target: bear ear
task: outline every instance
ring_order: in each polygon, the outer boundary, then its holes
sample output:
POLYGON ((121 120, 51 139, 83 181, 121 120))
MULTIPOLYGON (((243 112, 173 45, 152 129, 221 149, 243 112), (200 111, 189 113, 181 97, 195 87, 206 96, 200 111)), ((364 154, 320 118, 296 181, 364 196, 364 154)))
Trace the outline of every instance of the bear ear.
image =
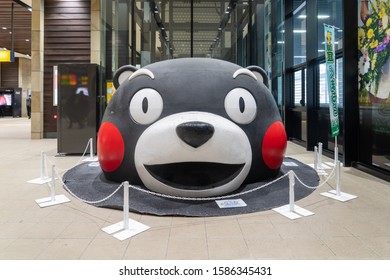
POLYGON ((259 82, 262 82, 267 88, 268 86, 268 78, 267 74, 265 70, 258 66, 249 66, 245 69, 247 69, 254 73, 257 78, 259 82))
POLYGON ((122 83, 124 81, 131 76, 134 72, 138 70, 135 66, 131 65, 125 65, 121 67, 114 73, 113 82, 115 88, 118 89, 119 87, 122 83))

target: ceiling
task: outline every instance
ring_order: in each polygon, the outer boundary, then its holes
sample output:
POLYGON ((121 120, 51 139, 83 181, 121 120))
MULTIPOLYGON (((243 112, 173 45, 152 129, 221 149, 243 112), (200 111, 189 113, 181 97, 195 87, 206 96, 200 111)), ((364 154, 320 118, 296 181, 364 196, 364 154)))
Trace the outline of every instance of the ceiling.
POLYGON ((11 50, 12 46, 11 41, 12 34, 11 29, 11 25, 12 3, 14 3, 14 18, 13 16, 14 24, 14 51, 23 55, 27 55, 31 56, 31 12, 27 8, 28 6, 21 1, 5 0, 0 0, 0 49, 5 48, 11 50), (25 7, 21 6, 24 5, 25 7))

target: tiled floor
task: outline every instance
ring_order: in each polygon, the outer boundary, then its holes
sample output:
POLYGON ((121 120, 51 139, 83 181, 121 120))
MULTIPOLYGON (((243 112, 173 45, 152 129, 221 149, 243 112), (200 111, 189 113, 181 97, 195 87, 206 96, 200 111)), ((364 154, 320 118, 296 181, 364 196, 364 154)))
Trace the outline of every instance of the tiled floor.
MULTIPOLYGON (((122 212, 115 210, 98 208, 84 203, 72 197, 56 182, 57 194, 65 194, 72 202, 42 209, 36 204, 35 199, 50 196, 48 186, 31 184, 26 182, 40 176, 40 154, 43 150, 59 169, 66 169, 79 162, 79 157, 56 157, 57 143, 55 139, 30 140, 30 121, 26 119, 0 118, 0 259, 159 259, 163 260, 182 259, 194 260, 251 259, 314 259, 318 260, 331 259, 390 259, 390 184, 353 168, 342 168, 341 179, 342 192, 358 195, 358 198, 344 203, 321 196, 319 193, 331 190, 334 185, 334 179, 296 204, 316 214, 292 221, 272 210, 257 213, 235 216, 206 218, 160 217, 130 213, 131 218, 149 226, 150 229, 124 241, 120 241, 105 233, 100 229, 122 220, 122 212)), ((309 164, 313 162, 313 154, 299 146, 289 143, 287 155, 309 164)))

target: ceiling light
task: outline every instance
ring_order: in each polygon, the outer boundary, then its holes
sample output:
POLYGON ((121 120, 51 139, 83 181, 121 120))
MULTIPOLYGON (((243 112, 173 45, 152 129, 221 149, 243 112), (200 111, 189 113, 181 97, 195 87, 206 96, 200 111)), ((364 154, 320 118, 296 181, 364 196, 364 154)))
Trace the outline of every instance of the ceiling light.
MULTIPOLYGON (((328 15, 318 15, 317 18, 320 19, 326 19, 331 17, 328 15)), ((298 18, 301 19, 306 19, 307 17, 307 15, 299 15, 298 18)))
POLYGON ((306 33, 306 30, 293 30, 293 33, 306 33))
POLYGON ((318 15, 318 17, 317 15, 318 19, 326 19, 330 17, 329 15, 318 15))
POLYGON ((3 30, 7 30, 7 27, 2 27, 3 30))

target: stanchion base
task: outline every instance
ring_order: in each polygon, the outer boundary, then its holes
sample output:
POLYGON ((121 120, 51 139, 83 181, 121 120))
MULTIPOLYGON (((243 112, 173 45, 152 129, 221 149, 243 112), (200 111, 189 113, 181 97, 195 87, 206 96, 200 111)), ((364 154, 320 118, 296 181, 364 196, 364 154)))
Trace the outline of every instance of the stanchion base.
POLYGON ((308 216, 314 215, 314 213, 298 206, 296 205, 294 205, 294 211, 290 211, 290 205, 288 204, 277 208, 275 208, 273 210, 288 218, 293 220, 299 218, 303 217, 308 216))
POLYGON ((48 177, 44 177, 42 178, 38 178, 27 181, 28 183, 37 184, 44 184, 52 180, 52 178, 48 177))
POLYGON ((54 200, 51 200, 51 197, 47 197, 35 200, 38 205, 42 208, 51 206, 68 202, 70 202, 70 200, 64 195, 56 195, 54 198, 54 200))
POLYGON ((129 219, 129 229, 125 230, 124 227, 124 222, 122 221, 107 227, 101 229, 103 231, 122 241, 138 234, 150 228, 150 227, 131 219, 129 219))
POLYGON ((326 192, 320 193, 320 194, 329 198, 331 198, 339 201, 344 202, 357 198, 357 196, 349 194, 342 192, 341 191, 339 196, 338 196, 335 190, 330 190, 332 191, 326 192))
POLYGON ((88 158, 81 160, 84 162, 94 162, 98 161, 98 158, 96 157, 91 157, 93 158, 89 157, 88 158))

